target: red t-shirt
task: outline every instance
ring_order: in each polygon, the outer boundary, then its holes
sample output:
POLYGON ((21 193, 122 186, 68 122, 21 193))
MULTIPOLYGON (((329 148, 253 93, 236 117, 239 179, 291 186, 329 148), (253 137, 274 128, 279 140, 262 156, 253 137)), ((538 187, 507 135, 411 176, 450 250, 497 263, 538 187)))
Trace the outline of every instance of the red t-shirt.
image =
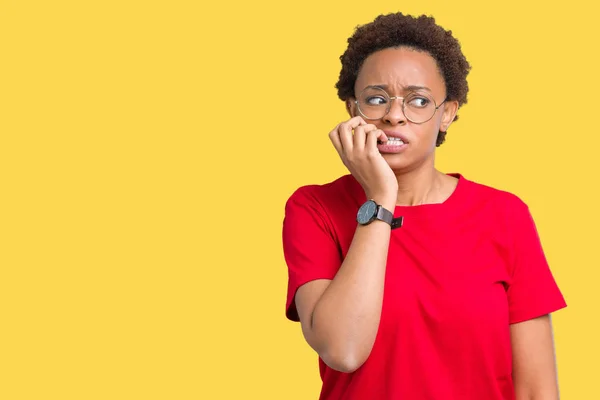
MULTIPOLYGON (((470 181, 456 173, 459 180, 456 190, 444 203, 395 207, 394 217, 404 216, 404 226, 392 231, 387 261, 381 319, 373 349, 367 361, 353 373, 344 373, 331 369, 319 358, 320 371, 323 384, 320 399, 333 400, 404 400, 453 400, 511 400, 515 398, 512 376, 512 356, 509 325, 544 315, 563 308, 566 304, 549 268, 529 208, 517 196, 470 181)), ((316 279, 333 279, 347 253, 357 226, 356 211, 366 199, 362 186, 349 174, 327 184, 300 187, 287 201, 283 226, 283 247, 289 275, 286 315, 290 320, 299 321, 293 300, 299 286, 316 279)))

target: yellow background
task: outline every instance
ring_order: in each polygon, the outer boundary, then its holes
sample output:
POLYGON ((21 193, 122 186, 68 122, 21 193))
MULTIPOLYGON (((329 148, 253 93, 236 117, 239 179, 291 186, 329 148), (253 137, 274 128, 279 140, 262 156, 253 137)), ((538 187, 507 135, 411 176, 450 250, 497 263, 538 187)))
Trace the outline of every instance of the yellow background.
POLYGON ((554 316, 561 393, 564 399, 599 399, 598 366, 600 358, 598 229, 600 225, 598 183, 599 114, 598 9, 591 1, 548 2, 400 1, 211 2, 191 1, 0 1, 0 399, 316 399, 320 388, 316 356, 303 341, 299 326, 284 319, 287 273, 280 247, 284 200, 300 185, 326 182, 346 173, 326 135, 347 114, 334 89, 347 39, 355 27, 389 11, 431 14, 458 37, 472 66, 469 101, 438 152, 438 168, 518 194, 531 206, 552 268, 570 306, 554 316))

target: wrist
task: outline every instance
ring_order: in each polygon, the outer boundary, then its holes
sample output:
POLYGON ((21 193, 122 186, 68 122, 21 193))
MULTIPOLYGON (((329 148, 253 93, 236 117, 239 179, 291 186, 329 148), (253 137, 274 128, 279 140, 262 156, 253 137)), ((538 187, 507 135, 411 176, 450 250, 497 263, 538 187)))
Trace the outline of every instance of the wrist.
POLYGON ((369 199, 375 201, 375 202, 388 210, 393 212, 394 209, 396 205, 396 201, 397 195, 395 192, 392 196, 392 194, 376 194, 370 195, 372 196, 367 195, 367 199, 369 199))

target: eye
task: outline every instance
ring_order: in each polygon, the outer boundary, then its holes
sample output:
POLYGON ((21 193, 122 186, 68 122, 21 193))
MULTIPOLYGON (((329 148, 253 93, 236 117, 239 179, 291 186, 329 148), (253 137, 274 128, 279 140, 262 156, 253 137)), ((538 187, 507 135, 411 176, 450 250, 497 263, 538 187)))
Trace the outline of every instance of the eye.
POLYGON ((382 105, 386 104, 387 100, 385 97, 381 96, 371 96, 366 98, 366 104, 368 105, 375 106, 382 105))
POLYGON ((431 100, 426 97, 416 95, 418 96, 411 96, 408 105, 412 107, 419 108, 424 108, 428 106, 431 102, 431 100))

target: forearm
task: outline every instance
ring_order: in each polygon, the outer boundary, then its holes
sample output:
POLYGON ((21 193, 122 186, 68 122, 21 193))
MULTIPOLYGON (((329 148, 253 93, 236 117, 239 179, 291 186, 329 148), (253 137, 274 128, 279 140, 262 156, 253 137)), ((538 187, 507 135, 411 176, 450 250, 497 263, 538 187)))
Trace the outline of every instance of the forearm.
POLYGON ((554 385, 549 385, 548 387, 535 389, 528 388, 524 388, 516 387, 515 390, 516 394, 515 399, 518 400, 559 400, 559 395, 558 388, 554 385))
POLYGON ((516 400, 559 400, 559 398, 558 394, 554 393, 542 393, 538 394, 524 394, 515 396, 516 400))
POLYGON ((558 380, 551 321, 549 314, 530 320, 511 325, 511 342, 513 354, 513 378, 516 396, 516 400, 559 400, 558 380))
POLYGON ((387 258, 391 229, 389 225, 381 221, 376 221, 368 225, 358 227, 346 257, 336 276, 318 301, 313 312, 311 323, 312 334, 315 339, 315 347, 325 362, 337 365, 341 370, 353 370, 362 365, 372 350, 380 320, 387 258))

